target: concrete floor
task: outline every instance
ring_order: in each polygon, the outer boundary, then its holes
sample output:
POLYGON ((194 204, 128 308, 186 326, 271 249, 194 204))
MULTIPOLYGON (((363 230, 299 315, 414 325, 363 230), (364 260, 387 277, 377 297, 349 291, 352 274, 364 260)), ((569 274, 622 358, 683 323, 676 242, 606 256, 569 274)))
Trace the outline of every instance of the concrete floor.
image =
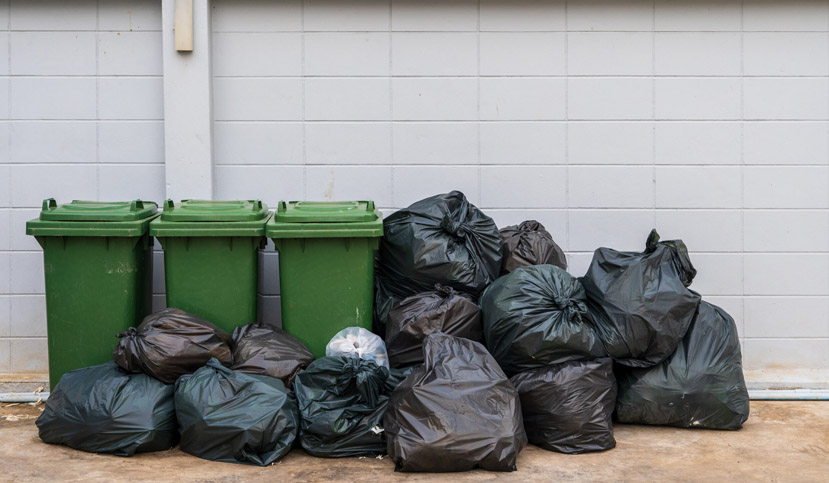
POLYGON ((456 474, 405 474, 393 472, 393 465, 389 459, 355 458, 332 460, 313 458, 296 449, 276 466, 264 468, 207 461, 190 456, 177 449, 125 458, 84 453, 64 447, 44 444, 39 441, 34 423, 42 407, 25 404, 0 406, 0 481, 62 480, 105 481, 285 481, 383 481, 391 478, 412 481, 434 480, 475 481, 494 479, 513 481, 631 481, 646 478, 651 481, 825 481, 829 480, 829 402, 813 401, 752 401, 751 417, 741 431, 729 432, 623 425, 616 426, 617 449, 602 453, 572 456, 548 452, 530 445, 518 458, 518 471, 513 473, 494 473, 479 471, 456 474))

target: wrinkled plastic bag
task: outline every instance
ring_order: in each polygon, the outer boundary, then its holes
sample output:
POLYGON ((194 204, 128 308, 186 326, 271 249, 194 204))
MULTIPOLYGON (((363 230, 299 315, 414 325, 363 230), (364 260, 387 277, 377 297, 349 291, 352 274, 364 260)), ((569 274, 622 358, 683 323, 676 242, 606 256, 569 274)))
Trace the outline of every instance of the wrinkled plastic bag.
POLYGON ((379 366, 384 367, 388 369, 389 365, 387 353, 385 344, 380 337, 365 329, 360 327, 348 327, 335 334, 326 346, 326 356, 342 356, 359 358, 363 360, 375 362, 379 366))
POLYGON ((338 356, 327 356, 316 360, 297 376, 294 385, 301 417, 300 443, 307 453, 319 457, 377 456, 385 453, 386 449, 383 427, 383 419, 391 388, 389 382, 389 370, 370 361, 352 357, 338 356))
POLYGON ((215 359, 211 359, 207 364, 191 375, 184 375, 176 382, 175 404, 181 437, 181 447, 182 451, 208 460, 266 466, 280 459, 291 450, 296 439, 299 425, 299 417, 295 398, 279 379, 262 375, 241 373, 227 368, 215 359))
POLYGON ((520 396, 524 422, 529 442, 547 450, 571 454, 608 450, 615 447, 616 443, 613 434, 612 417, 617 391, 611 358, 603 358, 592 361, 573 361, 523 372, 513 376, 511 380, 520 396))
POLYGON ((654 229, 648 238, 645 252, 620 252, 607 248, 599 248, 595 252, 587 273, 582 280, 588 299, 588 306, 607 353, 618 363, 633 367, 648 367, 659 363, 672 354, 688 329, 700 300, 700 295, 688 289, 696 273, 683 242, 678 240, 660 242, 658 233, 654 229))
POLYGON ((304 344, 293 336, 281 329, 259 324, 248 324, 234 329, 231 344, 233 359, 232 369, 244 373, 265 375, 281 379, 289 389, 296 375, 314 361, 314 356, 304 344))
POLYGON ((173 386, 161 382, 145 374, 131 374, 121 369, 113 362, 102 364, 65 373, 46 401, 43 412, 36 421, 40 439, 47 443, 65 445, 78 450, 95 453, 109 453, 119 456, 130 456, 137 453, 167 450, 175 446, 179 438, 176 423, 173 386))
POLYGON ((495 281, 483 294, 480 301, 483 315, 483 324, 486 346, 505 372, 510 375, 526 370, 574 360, 592 359, 606 355, 604 349, 587 310, 584 289, 579 281, 561 268, 551 265, 533 265, 519 268, 495 281))
POLYGON ((501 266, 501 236, 494 221, 469 202, 461 192, 453 191, 424 199, 394 213, 384 220, 384 235, 379 248, 377 260, 377 278, 383 289, 377 291, 380 299, 376 305, 377 330, 384 330, 387 312, 393 306, 381 298, 396 297, 400 299, 432 289, 435 283, 439 283, 476 296, 499 275, 501 266))
POLYGON ((506 227, 500 230, 503 241, 502 253, 503 257, 501 274, 509 273, 522 266, 550 264, 566 270, 567 266, 566 256, 562 250, 554 241, 551 235, 542 224, 534 220, 527 220, 519 224, 506 227))
POLYGON ((393 393, 385 419, 389 455, 395 463, 397 471, 447 472, 472 470, 477 467, 493 471, 515 471, 517 456, 527 443, 518 394, 513 386, 480 342, 433 332, 424 341, 424 364, 403 381, 393 393))
POLYGON ((129 372, 144 372, 165 383, 172 384, 183 374, 189 374, 201 367, 211 358, 215 358, 227 366, 231 365, 232 355, 229 345, 230 335, 209 322, 177 308, 168 308, 145 317, 137 328, 132 327, 117 336, 121 338, 113 353, 114 361, 122 368, 129 372))
POLYGON ((435 290, 417 294, 407 298, 389 312, 386 333, 386 347, 392 367, 399 367, 423 363, 422 343, 425 337, 434 332, 440 332, 477 341, 483 341, 481 310, 470 295, 457 292, 451 288, 436 283, 435 290))
POLYGON ((740 344, 734 320, 721 308, 703 301, 699 305, 695 318, 675 353, 661 363, 651 368, 623 368, 618 372, 619 390, 616 406, 619 422, 699 428, 737 430, 749 418, 749 398, 742 369, 740 344))

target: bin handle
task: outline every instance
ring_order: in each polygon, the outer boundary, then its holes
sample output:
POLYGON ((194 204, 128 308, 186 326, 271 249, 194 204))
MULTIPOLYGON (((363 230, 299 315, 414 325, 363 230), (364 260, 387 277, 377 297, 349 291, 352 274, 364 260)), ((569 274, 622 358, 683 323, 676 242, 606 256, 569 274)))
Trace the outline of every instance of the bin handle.
POLYGON ((252 200, 252 211, 260 211, 262 208, 262 201, 260 200, 252 200))
POLYGON ((171 210, 173 210, 175 206, 175 205, 172 199, 166 199, 164 203, 164 211, 171 210))
POLYGON ((366 211, 370 212, 374 212, 375 210, 375 202, 373 201, 367 201, 367 209, 366 211))
POLYGON ((55 209, 57 206, 56 200, 53 198, 47 198, 49 199, 44 199, 42 206, 42 211, 48 211, 52 209, 55 209))
POLYGON ((287 205, 285 201, 279 201, 278 205, 277 210, 278 213, 282 213, 286 212, 287 209, 287 205))
POLYGON ((138 199, 131 202, 130 211, 133 212, 139 211, 144 209, 144 205, 142 200, 138 199))

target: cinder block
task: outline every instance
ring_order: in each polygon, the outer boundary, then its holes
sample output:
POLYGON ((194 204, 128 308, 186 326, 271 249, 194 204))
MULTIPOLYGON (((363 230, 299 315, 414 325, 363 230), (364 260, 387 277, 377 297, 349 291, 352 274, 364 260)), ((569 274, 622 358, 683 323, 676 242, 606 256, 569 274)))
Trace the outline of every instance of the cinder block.
POLYGON ((212 28, 214 32, 265 32, 298 31, 302 30, 302 0, 286 0, 275 2, 268 0, 212 0, 212 28))
POLYGON ((622 2, 611 0, 582 0, 567 3, 567 26, 570 31, 649 31, 653 30, 653 0, 629 0, 622 2))
POLYGON ((795 211, 791 210, 746 210, 744 214, 745 234, 745 250, 761 252, 816 252, 825 251, 829 245, 829 215, 826 210, 795 211))
POLYGON ((65 122, 18 122, 10 122, 10 152, 9 161, 13 163, 92 163, 96 161, 96 150, 97 144, 95 123, 71 121, 65 122))
POLYGON ((676 75, 681 76, 696 75, 740 76, 741 71, 741 48, 740 33, 704 32, 656 32, 655 37, 655 69, 657 75, 676 75))
POLYGON ((385 31, 389 30, 390 4, 389 0, 358 0, 346 2, 335 0, 313 0, 305 2, 304 9, 304 28, 305 32, 314 31, 353 31, 357 32, 374 31, 385 31))
POLYGON ((372 78, 338 78, 334 79, 318 78, 310 78, 305 80, 305 118, 309 120, 388 120, 390 115, 389 83, 388 79, 372 78))
POLYGON ((14 207, 40 207, 44 198, 54 198, 63 203, 74 199, 97 200, 96 171, 95 165, 37 165, 29 164, 12 166, 10 175, 11 183, 11 200, 14 207))
POLYGON ((710 252, 741 252, 743 245, 742 222, 743 213, 738 210, 697 210, 680 209, 676 210, 656 210, 656 227, 663 239, 682 239, 688 248, 693 251, 710 252))
POLYGON ((423 0, 416 2, 408 0, 391 0, 392 11, 391 16, 391 28, 395 31, 476 31, 478 27, 478 0, 423 0))
POLYGON ((457 190, 464 193, 470 202, 480 207, 479 168, 475 166, 457 166, 447 167, 439 166, 417 167, 401 167, 394 167, 394 188, 393 192, 394 200, 393 206, 397 208, 404 208, 415 202, 433 195, 457 190))
MULTIPOLYGON (((211 38, 212 50, 213 75, 218 76, 298 76, 302 74, 302 35, 298 33, 253 33, 249 32, 233 33, 214 33, 211 38)), ((310 37, 305 37, 307 42, 310 37)))
POLYGON ((698 0, 691 2, 684 0, 655 0, 655 27, 657 31, 739 31, 741 27, 742 5, 742 0, 698 0))
POLYGON ((823 122, 748 122, 743 124, 743 155, 745 164, 808 164, 825 165, 829 156, 829 123, 823 122))
POLYGON ((0 339, 0 373, 9 373, 12 371, 11 366, 11 339, 0 339))
POLYGON ((698 271, 691 288, 702 294, 704 298, 710 295, 743 295, 743 255, 730 253, 697 253, 692 251, 690 255, 693 264, 698 271))
POLYGON ((776 370, 787 369, 817 369, 824 370, 829 368, 829 339, 786 339, 776 338, 774 339, 745 339, 743 353, 743 364, 744 370, 772 369, 776 370))
POLYGON ((479 127, 477 123, 445 123, 441 122, 423 123, 406 123, 393 124, 393 158, 395 164, 478 164, 478 131, 479 127))
MULTIPOLYGON (((0 207, 8 207, 12 204, 10 202, 10 198, 11 190, 10 183, 0 183, 0 207)), ((11 179, 10 176, 11 168, 8 166, 0 166, 0 179, 4 179, 8 180, 11 179)))
POLYGON ((302 80, 298 79, 266 78, 216 78, 213 82, 213 105, 214 119, 218 121, 224 120, 245 121, 270 120, 301 120, 303 115, 302 80))
POLYGON ((763 33, 744 33, 743 38, 743 71, 745 75, 788 76, 806 75, 825 76, 829 73, 829 33, 795 33, 765 32, 763 33))
POLYGON ((43 373, 48 371, 48 361, 47 340, 44 336, 37 338, 22 338, 10 339, 11 343, 11 371, 15 373, 43 373))
POLYGON ((214 171, 215 199, 260 199, 274 209, 280 200, 301 200, 306 199, 304 185, 304 167, 276 166, 215 166, 214 171))
POLYGON ((98 78, 98 91, 99 115, 101 119, 150 120, 160 120, 164 118, 163 105, 163 82, 161 78, 151 77, 138 77, 134 78, 122 77, 115 77, 111 78, 98 78))
POLYGON ((343 167, 339 166, 321 167, 308 166, 306 170, 306 199, 313 200, 328 200, 339 201, 362 200, 373 200, 377 206, 392 206, 392 187, 390 182, 392 178, 392 168, 387 166, 355 167, 343 167))
POLYGON ((162 60, 162 37, 161 32, 122 32, 102 32, 98 34, 98 75, 163 75, 162 60))
POLYGON ((11 252, 10 266, 9 275, 11 282, 11 293, 18 294, 41 294, 45 292, 44 287, 44 274, 43 255, 39 252, 32 253, 26 252, 11 252))
MULTIPOLYGON (((96 119, 96 79, 92 78, 72 77, 38 77, 28 78, 16 77, 10 79, 11 85, 11 94, 14 100, 10 113, 12 119, 68 119, 96 119), (66 95, 69 91, 73 95, 66 95)), ((8 102, 4 95, 0 103, 0 112, 8 112, 8 102)), ((5 88, 8 84, 2 82, 0 88, 5 88)))
POLYGON ((481 207, 486 208, 492 207, 507 208, 564 208, 566 204, 566 167, 531 166, 510 166, 506 167, 484 166, 481 170, 481 207))
POLYGON ((63 30, 92 31, 96 29, 97 17, 97 0, 80 0, 72 2, 20 0, 10 0, 10 30, 32 31, 63 30))
POLYGON ((488 122, 480 124, 480 163, 485 164, 563 164, 567 161, 565 155, 566 135, 566 125, 561 122, 488 122))
POLYGON ((739 164, 741 160, 741 126, 739 122, 660 122, 655 124, 655 164, 739 164))
MULTIPOLYGON (((10 336, 11 330, 11 319, 10 315, 11 297, 7 295, 0 295, 0 338, 5 338, 10 336)), ((0 348, 0 359, 2 356, 2 351, 0 348)), ((2 344, 2 339, 0 339, 0 344, 2 344)))
POLYGON ((666 167, 656 166, 656 208, 740 208, 742 203, 742 195, 740 187, 742 183, 741 171, 739 167, 721 167, 711 166, 689 167, 666 167))
POLYGON ((569 199, 568 207, 575 208, 650 208, 654 206, 653 168, 649 166, 571 166, 568 171, 569 199))
POLYGON ((478 81, 473 78, 393 78, 392 83, 392 107, 394 120, 476 120, 478 116, 478 81))
POLYGON ((530 78, 508 77, 480 78, 480 113, 481 119, 490 120, 553 120, 565 118, 565 80, 561 78, 530 78))
POLYGON ((306 128, 306 156, 308 164, 391 164, 391 125, 387 123, 327 123, 307 123, 306 128))
POLYGON ((567 51, 568 75, 651 75, 653 71, 653 34, 640 32, 576 32, 568 34, 567 41, 567 51))
POLYGON ((628 122, 624 123, 608 122, 580 122, 568 124, 568 158, 570 164, 651 164, 653 160, 653 150, 654 124, 649 122, 628 122))
POLYGON ((98 22, 100 30, 134 31, 161 30, 161 9, 159 3, 154 0, 109 0, 98 3, 98 22))
POLYGON ((110 122, 104 121, 98 123, 98 160, 102 163, 163 163, 165 158, 164 149, 164 121, 127 121, 110 122))
POLYGON ((99 196, 101 200, 125 200, 142 199, 150 201, 155 201, 160 204, 165 198, 165 168, 163 164, 145 165, 99 165, 99 196))
POLYGON ((0 273, 7 274, 7 276, 0 276, 0 294, 9 294, 11 290, 10 271, 11 253, 9 252, 0 252, 0 273))
MULTIPOLYGON (((96 34, 91 32, 14 32, 10 34, 11 50, 11 74, 16 75, 96 75, 96 34)), ((45 16, 54 15, 50 13, 45 16)))
POLYGON ((13 226, 11 222, 12 215, 12 211, 7 209, 0 209, 0 251, 10 250, 12 235, 13 226))
MULTIPOLYGON (((303 123, 281 122, 225 122, 219 121, 214 123, 214 160, 217 165, 236 164, 303 164, 303 123)), ((304 129, 308 129, 314 124, 308 124, 304 129)))
POLYGON ((26 251, 40 251, 41 247, 34 237, 26 234, 26 230, 25 226, 27 221, 38 218, 40 213, 40 207, 33 209, 17 209, 8 211, 11 218, 6 220, 11 223, 9 230, 10 230, 9 236, 11 240, 11 250, 26 251))
POLYGON ((480 75, 489 75, 518 76, 523 75, 546 75, 557 76, 565 74, 565 33, 517 32, 503 33, 480 33, 480 75))
POLYGON ((356 33, 309 33, 304 35, 304 71, 306 75, 334 76, 339 75, 366 76, 381 76, 388 75, 390 62, 389 46, 390 42, 388 33, 378 33, 358 32, 356 33))
POLYGON ((746 337, 770 338, 791 337, 814 338, 818 337, 829 338, 829 297, 745 297, 746 324, 745 331, 746 337))
POLYGON ((808 78, 743 78, 744 114, 745 119, 757 120, 824 120, 829 119, 829 78, 808 78))
POLYGON ((46 306, 45 295, 23 295, 11 297, 11 337, 46 337, 46 306))
POLYGON ((829 208, 829 170, 826 166, 800 167, 769 167, 747 166, 744 170, 744 200, 746 208, 829 208))
POLYGON ((743 8, 743 30, 749 31, 829 31, 829 4, 822 0, 803 0, 796 2, 788 2, 782 3, 772 0, 745 0, 743 8))
POLYGON ((744 280, 746 295, 795 295, 799 296, 814 295, 829 295, 829 256, 825 253, 797 254, 744 254, 745 264, 744 280))
POLYGON ((653 93, 652 80, 647 78, 569 78, 568 83, 568 119, 583 120, 637 120, 652 119, 653 93))
POLYGON ((500 0, 480 0, 480 31, 530 31, 534 32, 545 31, 562 31, 566 30, 565 0, 517 0, 509 2, 504 2, 500 0))
POLYGON ((391 62, 393 75, 400 76, 419 76, 478 75, 478 35, 473 33, 413 32, 394 32, 392 36, 391 62))
MULTIPOLYGON (((8 33, 3 33, 0 29, 0 63, 4 64, 0 66, 0 75, 7 76, 10 72, 10 34, 8 33)), ((0 23, 2 20, 2 13, 0 13, 0 23)), ((2 9, 2 3, 0 3, 0 9, 2 9)))
POLYGON ((574 253, 570 252, 566 253, 567 265, 567 272, 576 277, 581 277, 585 275, 589 267, 593 257, 593 252, 574 253))
POLYGON ((657 78, 655 82, 655 115, 657 119, 695 120, 726 119, 741 119, 740 82, 739 78, 657 78))
MULTIPOLYGON (((649 231, 654 227, 654 215, 652 210, 569 210, 569 239, 568 250, 573 251, 591 252, 600 247, 607 247, 622 251, 644 251, 649 231)), ((570 273, 583 274, 584 270, 574 270, 570 273)), ((586 269, 590 260, 582 266, 586 269)))

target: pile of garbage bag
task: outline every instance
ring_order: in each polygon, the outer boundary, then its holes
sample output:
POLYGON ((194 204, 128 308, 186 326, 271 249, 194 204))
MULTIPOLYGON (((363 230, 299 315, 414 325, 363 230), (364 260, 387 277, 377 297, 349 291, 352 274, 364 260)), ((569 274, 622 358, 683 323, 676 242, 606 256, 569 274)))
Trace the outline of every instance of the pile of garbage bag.
POLYGON ((281 329, 260 324, 248 324, 234 329, 231 342, 233 364, 232 369, 244 373, 265 375, 282 380, 286 387, 290 388, 296 375, 314 361, 314 356, 306 346, 296 338, 281 329))
POLYGON ((175 409, 180 431, 182 451, 209 460, 266 466, 280 459, 291 450, 296 439, 299 426, 299 418, 296 400, 280 379, 262 375, 241 373, 225 367, 216 359, 211 359, 193 374, 181 376, 175 384, 175 409))
POLYGON ((554 265, 566 270, 567 266, 566 256, 561 248, 556 244, 551 235, 542 224, 534 220, 526 220, 517 225, 508 226, 500 230, 503 241, 503 246, 502 274, 509 273, 522 266, 541 265, 554 265))

